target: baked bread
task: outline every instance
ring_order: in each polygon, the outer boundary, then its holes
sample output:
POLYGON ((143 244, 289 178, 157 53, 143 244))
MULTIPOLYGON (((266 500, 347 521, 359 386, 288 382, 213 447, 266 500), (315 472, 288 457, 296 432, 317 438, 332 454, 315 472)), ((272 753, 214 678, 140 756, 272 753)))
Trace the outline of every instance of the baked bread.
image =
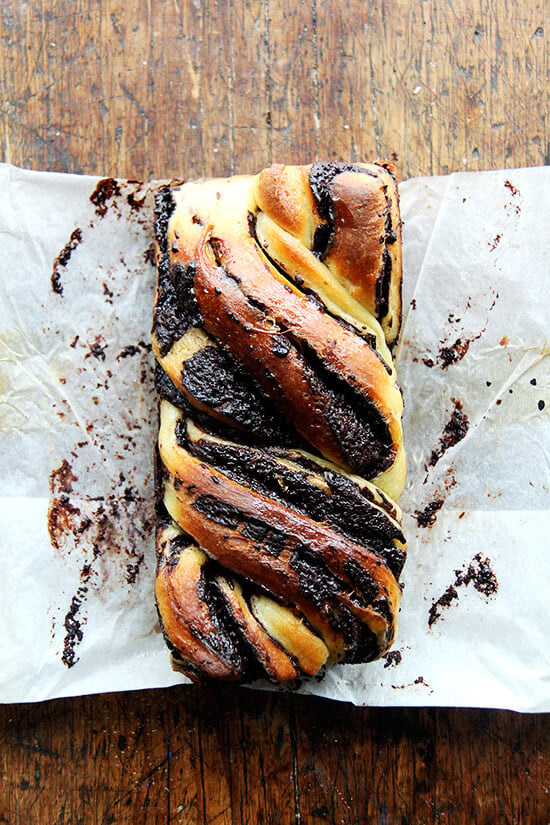
POLYGON ((273 166, 256 175, 169 185, 157 196, 155 228, 158 275, 152 334, 158 392, 161 396, 157 472, 158 507, 156 601, 174 666, 194 679, 250 680, 264 676, 278 683, 317 674, 330 662, 368 662, 385 652, 395 637, 400 595, 399 577, 407 551, 395 500, 403 489, 406 471, 401 429, 402 401, 390 352, 399 334, 401 311, 401 229, 395 173, 389 164, 316 163, 309 166, 273 166))

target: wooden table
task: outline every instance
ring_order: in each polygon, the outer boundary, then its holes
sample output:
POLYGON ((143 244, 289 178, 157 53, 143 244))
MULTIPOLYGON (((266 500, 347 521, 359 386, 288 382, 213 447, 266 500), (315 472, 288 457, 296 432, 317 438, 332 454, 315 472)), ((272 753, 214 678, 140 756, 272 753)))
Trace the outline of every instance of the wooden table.
MULTIPOLYGON (((548 5, 541 0, 446 0, 297 0, 291 4, 276 0, 134 0, 133 4, 104 0, 3 0, 0 67, 2 159, 30 168, 145 178, 214 175, 257 169, 271 161, 306 162, 312 158, 349 159, 393 158, 402 177, 548 163, 548 5)), ((363 709, 294 695, 254 693, 246 689, 181 688, 0 707, 0 823, 76 825, 94 823, 251 823, 385 823, 398 825, 432 823, 548 823, 550 819, 550 734, 547 717, 488 711, 363 709)))

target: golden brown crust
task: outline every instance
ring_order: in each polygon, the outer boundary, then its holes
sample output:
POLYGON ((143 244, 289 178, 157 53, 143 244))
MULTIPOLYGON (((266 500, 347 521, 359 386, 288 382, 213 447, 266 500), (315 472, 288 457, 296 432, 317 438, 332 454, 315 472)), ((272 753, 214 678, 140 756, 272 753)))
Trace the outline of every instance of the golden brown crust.
POLYGON ((273 166, 256 176, 195 183, 164 190, 157 209, 157 253, 159 274, 153 328, 153 349, 162 373, 159 390, 166 400, 161 403, 157 601, 165 635, 173 649, 174 666, 196 679, 249 680, 262 674, 279 683, 314 674, 332 661, 366 661, 381 655, 394 640, 400 596, 398 580, 406 549, 394 500, 404 486, 405 468, 401 425, 402 403, 389 348, 399 331, 401 282, 400 226, 395 178, 388 164, 313 164, 305 167, 273 166), (302 449, 307 445, 321 454, 322 459, 302 449))

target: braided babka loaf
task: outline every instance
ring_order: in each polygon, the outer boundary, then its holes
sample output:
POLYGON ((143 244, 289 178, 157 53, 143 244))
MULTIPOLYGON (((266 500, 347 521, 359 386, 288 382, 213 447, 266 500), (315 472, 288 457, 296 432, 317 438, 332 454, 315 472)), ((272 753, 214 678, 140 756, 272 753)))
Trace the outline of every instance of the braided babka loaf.
POLYGON ((317 163, 300 167, 275 165, 255 175, 166 186, 157 197, 155 229, 158 278, 152 335, 160 404, 160 430, 157 459, 157 606, 174 667, 192 678, 249 681, 262 676, 279 683, 318 673, 330 662, 366 662, 381 656, 394 640, 401 590, 398 581, 407 551, 395 500, 403 489, 406 471, 401 429, 402 399, 390 353, 399 333, 401 310, 401 234, 396 177, 390 164, 317 163))

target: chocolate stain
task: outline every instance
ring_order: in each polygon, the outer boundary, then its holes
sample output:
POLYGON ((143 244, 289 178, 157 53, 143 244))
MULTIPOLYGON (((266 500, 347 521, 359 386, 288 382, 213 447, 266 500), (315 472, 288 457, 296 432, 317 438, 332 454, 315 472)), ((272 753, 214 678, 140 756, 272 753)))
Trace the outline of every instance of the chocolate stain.
POLYGON ((58 495, 71 493, 73 489, 73 485, 79 478, 73 474, 72 468, 68 461, 64 459, 59 467, 50 473, 50 489, 54 495, 58 495))
POLYGON ((72 232, 69 240, 58 254, 54 261, 51 277, 51 281, 52 291, 62 296, 64 291, 61 281, 61 269, 64 269, 69 261, 73 252, 82 241, 82 230, 77 227, 72 232))
POLYGON ((463 411, 462 402, 452 397, 451 400, 454 404, 454 409, 448 422, 445 426, 443 433, 436 448, 432 453, 427 466, 435 466, 446 451, 461 441, 466 435, 470 426, 468 418, 463 411))
POLYGON ((477 553, 466 569, 455 570, 455 580, 431 606, 428 615, 428 626, 430 627, 443 616, 442 611, 452 605, 460 597, 457 588, 467 586, 472 583, 475 589, 487 599, 495 595, 498 590, 498 581, 491 567, 489 558, 482 558, 481 553, 477 553))

